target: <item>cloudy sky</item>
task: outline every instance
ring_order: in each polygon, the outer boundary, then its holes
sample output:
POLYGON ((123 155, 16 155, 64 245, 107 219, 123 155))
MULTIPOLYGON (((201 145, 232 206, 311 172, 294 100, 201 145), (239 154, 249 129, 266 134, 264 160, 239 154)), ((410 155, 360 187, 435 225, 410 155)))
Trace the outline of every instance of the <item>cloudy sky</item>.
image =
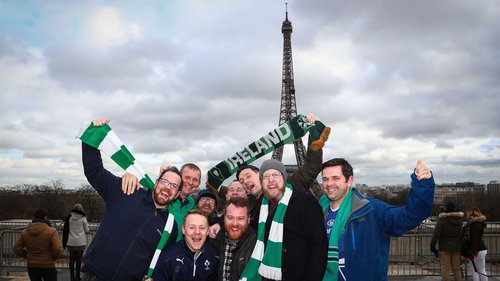
MULTIPOLYGON (((283 39, 280 26, 285 17, 285 1, 184 0, 180 1, 0 1, 0 186, 28 183, 40 184, 62 179, 68 188, 78 188, 86 181, 83 175, 80 141, 74 138, 81 125, 97 118, 108 118, 112 127, 150 175, 156 176, 158 166, 165 162, 179 166, 187 161, 197 163, 204 172, 277 126, 279 117, 283 39)), ((332 127, 332 133, 324 151, 324 158, 345 157, 355 167, 355 182, 371 185, 409 183, 409 175, 419 158, 432 168, 437 183, 471 181, 485 184, 492 180, 500 180, 500 60, 497 55, 500 48, 500 6, 497 1, 408 1, 288 0, 289 19, 293 24, 292 43, 297 107, 299 113, 315 113, 326 124, 332 127)), ((285 149, 285 164, 295 163, 291 146, 285 149)), ((123 173, 107 159, 104 165, 117 174, 123 173)))

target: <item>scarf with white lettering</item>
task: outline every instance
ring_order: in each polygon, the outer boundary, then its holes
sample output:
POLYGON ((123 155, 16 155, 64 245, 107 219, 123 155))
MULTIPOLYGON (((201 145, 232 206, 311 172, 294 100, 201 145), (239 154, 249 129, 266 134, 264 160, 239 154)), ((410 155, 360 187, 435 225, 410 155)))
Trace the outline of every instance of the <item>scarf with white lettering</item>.
MULTIPOLYGON (((101 126, 95 127, 91 121, 91 124, 77 136, 81 141, 99 150, 110 157, 118 165, 127 172, 134 175, 139 179, 142 186, 154 191, 154 184, 150 177, 145 172, 139 164, 135 162, 135 159, 130 152, 113 131, 108 124, 101 126)), ((147 278, 151 277, 162 249, 166 244, 170 236, 174 223, 175 218, 173 213, 169 212, 163 232, 152 259, 147 274, 147 278)))
POLYGON ((330 133, 330 128, 325 126, 322 122, 316 121, 314 125, 309 124, 305 115, 300 114, 290 120, 257 140, 248 145, 242 150, 223 161, 219 163, 208 171, 207 181, 206 186, 216 191, 224 181, 236 172, 241 165, 251 163, 262 156, 286 144, 290 144, 295 140, 302 137, 309 131, 312 142, 309 149, 317 150, 321 149, 328 138, 330 133))
MULTIPOLYGON (((331 231, 329 241, 327 259, 327 267, 322 281, 338 281, 339 263, 339 252, 338 243, 349 217, 352 205, 352 189, 350 189, 340 206, 331 231)), ((330 208, 330 201, 325 194, 320 197, 319 202, 323 212, 328 212, 328 208, 330 208)))
POLYGON ((269 200, 264 195, 262 202, 259 215, 258 231, 257 236, 257 241, 253 251, 251 257, 240 278, 240 281, 256 281, 261 280, 261 276, 269 279, 278 280, 282 279, 281 265, 282 263, 282 247, 283 239, 284 219, 291 196, 293 192, 293 185, 286 183, 285 191, 283 197, 279 202, 271 224, 267 245, 264 244, 265 234, 265 226, 268 215, 269 207, 269 200))

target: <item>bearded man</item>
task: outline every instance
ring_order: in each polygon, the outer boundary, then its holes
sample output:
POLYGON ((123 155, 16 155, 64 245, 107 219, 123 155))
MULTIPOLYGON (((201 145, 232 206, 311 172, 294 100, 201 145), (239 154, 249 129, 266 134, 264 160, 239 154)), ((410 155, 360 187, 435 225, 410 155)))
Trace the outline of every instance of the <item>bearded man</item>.
POLYGON ((252 257, 241 277, 247 280, 271 280, 300 281, 305 280, 322 281, 327 262, 327 249, 328 243, 321 209, 316 199, 309 193, 287 181, 287 174, 284 165, 275 158, 264 161, 259 171, 260 181, 264 196, 260 208, 257 241, 252 257))
POLYGON ((249 214, 250 210, 249 201, 245 198, 237 197, 233 197, 228 200, 226 210, 224 217, 224 228, 220 231, 214 239, 210 239, 210 243, 216 247, 220 258, 215 281, 238 281, 250 258, 256 242, 256 233, 254 229, 250 227, 250 218, 249 214))
MULTIPOLYGON (((147 270, 164 229, 169 213, 166 207, 178 196, 179 190, 182 185, 182 179, 181 174, 177 168, 171 167, 163 171, 155 182, 154 190, 140 189, 129 195, 122 192, 122 179, 114 175, 103 167, 100 151, 82 142, 82 157, 85 176, 91 185, 100 195, 104 199, 106 206, 102 221, 86 253, 82 270, 84 272, 83 281, 142 280, 147 270)), ((169 247, 175 243, 178 229, 175 221, 164 249, 169 247)), ((98 127, 107 124, 110 120, 97 120, 92 123, 98 127)))

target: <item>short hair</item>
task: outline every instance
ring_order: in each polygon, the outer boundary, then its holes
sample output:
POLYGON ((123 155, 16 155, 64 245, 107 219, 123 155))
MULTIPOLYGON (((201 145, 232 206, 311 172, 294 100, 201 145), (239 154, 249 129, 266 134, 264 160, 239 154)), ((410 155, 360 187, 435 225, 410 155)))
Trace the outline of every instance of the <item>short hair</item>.
POLYGON ((38 208, 34 211, 33 216, 34 218, 39 219, 44 219, 48 216, 48 212, 46 208, 38 208))
POLYGON ((183 222, 183 226, 185 224, 188 216, 190 215, 197 214, 202 216, 206 218, 207 222, 208 225, 208 219, 207 215, 198 209, 192 209, 194 210, 189 211, 184 218, 183 222))
POLYGON ((180 171, 182 175, 182 171, 183 172, 185 168, 189 168, 196 171, 200 172, 201 175, 201 170, 196 164, 192 163, 187 163, 183 165, 180 170, 180 171))
POLYGON ((241 171, 244 171, 243 170, 248 168, 257 173, 259 173, 259 171, 260 169, 255 166, 247 164, 244 164, 240 166, 239 167, 236 173, 236 179, 239 179, 239 174, 240 176, 241 171))
POLYGON ((341 171, 347 182, 350 177, 354 175, 353 173, 353 169, 350 163, 346 160, 342 158, 336 158, 329 160, 322 164, 322 171, 326 168, 330 167, 341 166, 341 171))
POLYGON ((164 174, 168 172, 172 172, 176 174, 180 177, 180 183, 178 189, 180 191, 183 185, 182 175, 181 174, 179 170, 174 166, 171 166, 161 172, 158 179, 161 179, 164 174))
POLYGON ((250 213, 250 204, 249 200, 241 197, 232 197, 227 201, 226 208, 227 210, 227 206, 231 205, 231 204, 237 207, 242 208, 247 208, 247 215, 251 214, 250 213))

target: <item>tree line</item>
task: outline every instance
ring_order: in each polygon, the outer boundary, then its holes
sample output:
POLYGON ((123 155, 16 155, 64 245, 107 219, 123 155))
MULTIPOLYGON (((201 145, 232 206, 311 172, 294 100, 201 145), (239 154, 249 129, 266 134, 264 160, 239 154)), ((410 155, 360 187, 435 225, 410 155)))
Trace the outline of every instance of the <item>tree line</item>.
MULTIPOLYGON (((63 220, 69 213, 75 203, 79 203, 83 205, 86 212, 88 221, 97 223, 101 221, 104 211, 105 205, 103 200, 97 192, 88 184, 82 184, 79 188, 73 189, 67 189, 62 180, 56 180, 48 183, 39 185, 31 184, 23 184, 12 186, 6 186, 0 187, 0 220, 17 219, 28 219, 32 218, 33 211, 37 208, 42 207, 48 209, 49 219, 56 220, 63 220)), ((451 196, 444 199, 444 202, 451 202, 455 204, 458 210, 465 212, 469 207, 477 207, 481 209, 489 221, 500 221, 500 208, 496 208, 497 202, 500 202, 500 195, 496 194, 490 194, 483 192, 471 192, 455 196, 451 196)), ((387 190, 379 189, 377 190, 369 190, 362 192, 367 195, 378 199, 392 205, 401 206, 405 204, 405 199, 409 192, 409 189, 403 189, 397 192, 388 192, 387 190)), ((440 204, 434 204, 432 215, 437 216, 440 211, 440 204)))
POLYGON ((17 219, 31 219, 35 209, 42 207, 47 209, 49 219, 54 220, 63 220, 69 213, 76 202, 82 204, 87 214, 87 220, 90 222, 100 222, 104 212, 104 201, 96 191, 88 184, 84 184, 76 189, 66 189, 62 180, 56 180, 49 183, 40 185, 28 184, 23 184, 12 186, 6 186, 0 187, 0 220, 17 219))

